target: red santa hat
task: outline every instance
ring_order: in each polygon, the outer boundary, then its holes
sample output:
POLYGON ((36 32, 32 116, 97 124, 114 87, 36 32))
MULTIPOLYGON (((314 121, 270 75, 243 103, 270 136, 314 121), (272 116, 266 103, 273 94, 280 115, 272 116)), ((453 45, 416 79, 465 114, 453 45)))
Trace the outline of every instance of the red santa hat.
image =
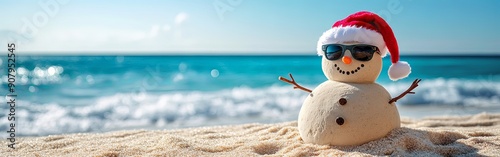
POLYGON ((336 22, 331 29, 327 30, 319 39, 317 47, 317 51, 318 55, 323 56, 322 45, 329 44, 340 44, 344 42, 359 42, 363 44, 367 44, 377 46, 381 52, 381 56, 384 57, 389 50, 392 64, 389 69, 388 72, 390 79, 394 81, 407 77, 410 73, 411 69, 408 63, 404 61, 399 61, 399 51, 397 41, 391 28, 386 21, 376 14, 365 11, 361 11, 348 16, 342 20, 336 22))

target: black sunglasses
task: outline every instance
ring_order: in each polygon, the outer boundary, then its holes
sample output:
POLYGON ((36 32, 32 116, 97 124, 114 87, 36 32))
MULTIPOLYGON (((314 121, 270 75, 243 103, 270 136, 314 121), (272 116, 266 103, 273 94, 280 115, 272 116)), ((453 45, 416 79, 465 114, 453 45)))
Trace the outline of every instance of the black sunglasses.
POLYGON ((322 49, 325 54, 326 59, 331 60, 337 60, 343 57, 346 50, 350 50, 351 54, 353 58, 359 61, 368 61, 372 59, 374 53, 376 52, 380 54, 378 47, 372 45, 360 44, 352 45, 332 44, 322 45, 322 49))

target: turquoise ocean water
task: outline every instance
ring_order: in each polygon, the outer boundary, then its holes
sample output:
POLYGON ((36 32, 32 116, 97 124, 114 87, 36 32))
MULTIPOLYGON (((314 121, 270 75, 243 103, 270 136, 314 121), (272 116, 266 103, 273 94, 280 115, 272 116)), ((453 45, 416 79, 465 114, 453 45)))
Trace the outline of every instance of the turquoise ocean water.
MULTIPOLYGON (((247 123, 254 122, 271 123, 295 120, 307 93, 292 89, 291 85, 278 81, 278 76, 286 76, 291 72, 297 82, 311 89, 326 80, 321 70, 321 58, 313 55, 303 56, 82 56, 21 56, 17 60, 16 88, 18 96, 18 102, 16 108, 18 136, 30 136, 80 132, 98 132, 111 130, 144 128, 148 129, 177 128, 199 126, 247 123)), ((407 89, 414 79, 421 78, 422 82, 413 95, 408 95, 397 103, 401 116, 413 118, 442 115, 464 115, 485 112, 500 112, 500 56, 403 56, 402 60, 407 61, 411 64, 412 72, 408 78, 395 82, 388 80, 387 71, 389 64, 389 57, 384 58, 384 69, 376 82, 382 85, 394 96, 407 89)), ((0 57, 1 95, 7 94, 7 84, 6 57, 0 57)), ((8 105, 0 105, 0 109, 6 114, 0 114, 0 130, 6 130, 8 126, 7 117, 8 105)), ((6 99, 1 99, 0 104, 6 104, 6 99)))

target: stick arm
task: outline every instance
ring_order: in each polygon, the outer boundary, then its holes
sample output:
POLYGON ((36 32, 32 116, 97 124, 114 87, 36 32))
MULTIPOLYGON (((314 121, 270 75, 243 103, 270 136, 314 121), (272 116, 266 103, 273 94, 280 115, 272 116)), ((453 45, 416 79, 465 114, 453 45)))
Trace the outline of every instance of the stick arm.
POLYGON ((389 105, 390 104, 397 101, 398 100, 402 98, 407 94, 414 94, 416 93, 411 90, 415 89, 418 85, 418 83, 422 80, 420 79, 415 79, 409 88, 398 96, 393 98, 389 101, 389 105))
POLYGON ((284 82, 294 85, 293 89, 294 88, 295 89, 299 89, 307 92, 310 93, 313 91, 309 89, 302 86, 295 82, 295 81, 291 73, 289 75, 291 79, 292 80, 289 80, 283 77, 279 76, 279 78, 278 79, 284 82))

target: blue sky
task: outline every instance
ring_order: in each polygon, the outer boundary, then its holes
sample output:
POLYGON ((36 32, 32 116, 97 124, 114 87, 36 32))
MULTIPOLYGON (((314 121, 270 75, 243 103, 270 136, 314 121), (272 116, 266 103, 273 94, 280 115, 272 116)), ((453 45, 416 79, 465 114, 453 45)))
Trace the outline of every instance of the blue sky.
POLYGON ((419 54, 423 53, 440 54, 468 54, 473 53, 500 54, 500 20, 498 20, 500 1, 488 0, 478 2, 462 0, 423 1, 407 0, 357 1, 307 1, 291 0, 287 1, 247 0, 201 0, 179 1, 168 0, 160 1, 124 1, 112 0, 108 1, 90 0, 40 0, 26 1, 0 0, 0 41, 4 43, 11 41, 18 43, 18 50, 33 53, 138 53, 142 52, 163 54, 172 53, 260 53, 315 54, 315 47, 319 36, 335 22, 357 11, 366 10, 378 13, 391 25, 398 40, 402 54, 419 54))

